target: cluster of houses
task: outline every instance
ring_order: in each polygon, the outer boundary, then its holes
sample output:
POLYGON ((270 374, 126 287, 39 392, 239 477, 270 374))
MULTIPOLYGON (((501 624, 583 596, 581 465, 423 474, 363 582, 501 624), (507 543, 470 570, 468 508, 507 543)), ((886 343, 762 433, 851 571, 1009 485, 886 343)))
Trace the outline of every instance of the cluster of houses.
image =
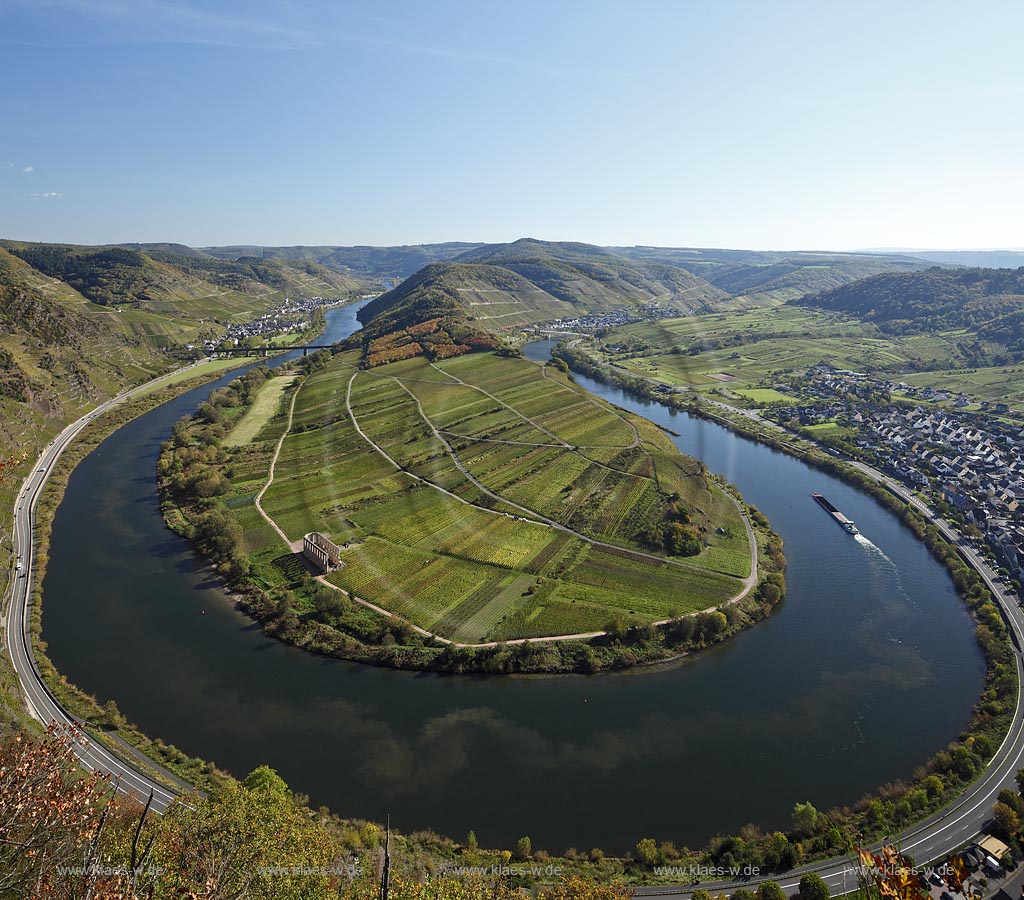
POLYGON ((563 331, 573 333, 602 333, 613 328, 619 327, 642 321, 653 321, 661 319, 678 317, 682 314, 678 308, 671 306, 663 306, 658 303, 647 303, 631 309, 615 309, 607 312, 545 322, 541 327, 543 331, 563 331))
POLYGON ((340 298, 315 297, 298 300, 287 298, 280 306, 269 312, 244 323, 234 323, 228 324, 224 335, 217 340, 209 340, 204 343, 204 349, 208 354, 223 346, 238 346, 250 338, 262 339, 303 330, 309 327, 313 314, 316 310, 330 307, 342 302, 340 298))
POLYGON ((994 430, 980 426, 974 417, 967 419, 953 412, 915 407, 908 409, 895 406, 874 411, 858 412, 852 419, 865 435, 864 442, 874 451, 883 466, 909 484, 919 486, 932 485, 937 494, 985 533, 987 541, 1015 577, 1024 576, 1024 437, 1002 429, 994 430))
MULTIPOLYGON (((988 544, 1015 578, 1024 578, 1024 434, 1020 429, 985 415, 961 411, 972 402, 965 396, 926 388, 915 389, 918 400, 954 400, 953 408, 878 402, 879 392, 905 391, 907 384, 873 381, 858 373, 815 367, 801 393, 815 401, 778 411, 777 416, 805 426, 838 419, 856 430, 856 445, 875 465, 914 488, 927 487, 982 531, 988 544)), ((1007 412, 1006 404, 983 404, 984 410, 995 413, 1007 412)))

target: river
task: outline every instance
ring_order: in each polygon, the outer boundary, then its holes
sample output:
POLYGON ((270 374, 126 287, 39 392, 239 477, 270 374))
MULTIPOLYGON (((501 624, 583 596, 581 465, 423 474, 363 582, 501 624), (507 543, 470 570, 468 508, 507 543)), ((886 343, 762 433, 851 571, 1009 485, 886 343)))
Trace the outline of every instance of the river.
MULTIPOLYGON (((512 846, 521 835, 555 853, 570 846, 623 851, 645 836, 692 846, 752 821, 767 827, 786 827, 794 802, 809 800, 820 808, 851 802, 882 783, 908 774, 962 730, 983 684, 984 666, 971 625, 946 573, 898 520, 873 499, 801 462, 709 423, 576 376, 592 392, 681 432, 677 445, 738 485, 746 498, 765 512, 786 543, 788 598, 768 620, 693 661, 658 671, 621 675, 487 679, 398 672, 316 657, 277 643, 234 609, 188 545, 163 525, 155 485, 155 458, 174 421, 204 400, 213 386, 195 389, 120 428, 77 467, 55 519, 44 596, 44 636, 57 669, 101 701, 111 699, 146 732, 242 776, 263 762, 276 768, 293 789, 345 816, 385 819, 404 831, 429 828, 461 839, 472 828, 483 846, 512 846), (823 492, 861 527, 863 540, 846 535, 810 498, 811 491, 823 492)), ((329 312, 326 340, 338 340, 355 327, 355 306, 329 312)), ((541 341, 529 347, 531 357, 547 358, 541 341)))

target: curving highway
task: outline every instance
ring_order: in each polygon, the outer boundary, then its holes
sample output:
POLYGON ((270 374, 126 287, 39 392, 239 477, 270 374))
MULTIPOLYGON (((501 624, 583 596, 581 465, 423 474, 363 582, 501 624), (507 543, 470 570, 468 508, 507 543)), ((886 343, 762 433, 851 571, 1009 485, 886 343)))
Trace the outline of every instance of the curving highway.
MULTIPOLYGON (((58 729, 77 732, 78 738, 74 743, 75 752, 83 768, 109 775, 119 791, 145 799, 153 792, 152 808, 162 813, 178 794, 194 790, 191 786, 154 763, 149 763, 179 788, 175 791, 113 753, 100 743, 87 738, 83 722, 63 707, 49 690, 37 666, 31 647, 31 612, 34 557, 35 550, 33 538, 36 507, 44 485, 61 453, 94 418, 132 397, 157 385, 174 375, 194 367, 194 363, 114 396, 64 429, 44 449, 23 484, 16 498, 12 536, 16 567, 5 619, 6 649, 13 668, 18 677, 29 712, 44 725, 55 724, 58 729)), ((129 754, 138 752, 126 747, 129 754)))
MULTIPOLYGON (((1015 773, 1024 766, 1024 705, 1021 686, 1024 682, 1024 615, 1016 595, 1006 589, 981 555, 961 538, 954 528, 898 481, 861 462, 843 456, 844 461, 880 483, 912 506, 930 523, 936 526, 966 562, 978 571, 997 602, 1010 631, 1018 677, 1017 701, 1010 729, 983 775, 962 794, 941 810, 892 838, 902 851, 920 864, 941 859, 978 837, 989 820, 999 792, 1003 787, 1016 791, 1015 773)), ((675 886, 655 886, 637 889, 637 895, 687 897, 700 887, 715 895, 742 888, 750 890, 765 881, 776 881, 788 895, 796 891, 803 874, 815 872, 822 877, 833 895, 858 891, 856 862, 848 855, 797 868, 788 872, 749 878, 712 881, 675 886)), ((785 429, 749 410, 742 410, 744 416, 774 430, 790 435, 785 429)))
MULTIPOLYGON (((1004 787, 1015 788, 1014 775, 1024 764, 1024 710, 1020 686, 1024 681, 1024 616, 1015 596, 1005 590, 999 579, 973 547, 966 545, 952 527, 898 482, 864 464, 846 460, 908 502, 937 527, 981 575, 1001 607, 1012 636, 1019 683, 1017 701, 1011 728, 985 773, 959 797, 942 810, 897 836, 902 851, 921 863, 943 857, 975 838, 989 819, 998 793, 1004 787)), ((5 619, 8 654, 22 688, 28 709, 41 722, 84 733, 83 723, 61 705, 45 684, 32 653, 30 625, 31 591, 34 557, 33 532, 38 498, 57 458, 86 425, 102 413, 180 372, 192 368, 193 364, 116 395, 64 429, 43 451, 17 495, 12 536, 17 565, 5 619)), ((194 789, 154 763, 150 764, 178 787, 174 790, 94 741, 82 736, 75 744, 75 752, 84 768, 109 775, 120 791, 144 798, 153 793, 153 809, 163 812, 178 795, 194 789)), ((764 877, 713 881, 675 886, 639 887, 637 895, 688 897, 698 886, 715 894, 756 887, 761 881, 774 880, 789 894, 797 889, 801 875, 817 871, 835 895, 858 889, 851 857, 843 857, 764 877)), ((781 432, 785 430, 748 410, 743 414, 781 432)))

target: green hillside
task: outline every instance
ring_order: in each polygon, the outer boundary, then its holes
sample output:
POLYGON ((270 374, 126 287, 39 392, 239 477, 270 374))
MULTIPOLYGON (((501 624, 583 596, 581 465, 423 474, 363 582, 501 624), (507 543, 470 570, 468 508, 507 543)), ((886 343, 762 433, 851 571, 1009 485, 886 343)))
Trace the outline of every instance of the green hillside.
POLYGON ((287 297, 344 296, 366 289, 367 283, 309 261, 293 262, 248 258, 224 262, 177 244, 155 244, 100 247, 0 241, 0 249, 24 264, 18 269, 20 284, 69 303, 90 314, 112 332, 147 341, 154 347, 165 348, 216 335, 220 321, 243 321, 274 307, 287 297))
POLYGON ((497 266, 435 263, 428 266, 403 282, 396 288, 370 302, 358 314, 367 334, 376 337, 435 317, 459 317, 478 323, 484 330, 497 331, 507 326, 576 314, 575 307, 553 296, 511 270, 497 266))
POLYGON ((946 269, 935 267, 921 272, 884 274, 803 298, 800 305, 842 313, 876 324, 883 331, 894 334, 911 334, 964 329, 964 340, 1001 345, 1014 360, 1024 356, 1024 269, 999 269, 977 268, 946 269))
POLYGON ((397 281, 408 277, 433 262, 450 261, 466 251, 480 245, 476 243, 450 242, 446 243, 384 247, 358 246, 316 246, 264 247, 248 245, 202 248, 205 255, 230 260, 243 256, 249 256, 290 261, 312 261, 334 270, 374 281, 387 280, 397 281))
POLYGON ((457 261, 463 263, 496 265, 515 272, 549 295, 577 307, 576 314, 582 309, 594 311, 657 301, 676 306, 682 312, 707 310, 726 297, 726 293, 679 267, 652 261, 626 259, 601 247, 580 243, 539 241, 525 238, 510 244, 486 245, 462 254, 457 261))
POLYGON ((548 243, 524 239, 508 245, 488 245, 462 254, 455 263, 432 263, 389 292, 369 303, 359 314, 364 326, 364 337, 375 338, 436 318, 462 318, 476 330, 500 334, 530 323, 626 308, 655 302, 683 313, 714 308, 726 297, 723 292, 679 268, 627 261, 598 247, 582 244, 548 243))
POLYGON ((119 391, 181 364, 185 343, 222 332, 222 323, 242 321, 275 307, 284 297, 345 296, 365 284, 311 262, 295 265, 281 261, 238 261, 226 263, 175 245, 96 247, 0 241, 0 460, 9 470, 0 485, 0 514, 7 518, 20 480, 48 440, 63 427, 119 391))
POLYGON ((928 262, 908 256, 888 253, 842 253, 758 251, 692 248, 664 248, 636 246, 612 248, 615 252, 630 259, 679 267, 691 272, 747 304, 791 300, 813 292, 819 292, 881 273, 921 270, 928 267, 928 262))

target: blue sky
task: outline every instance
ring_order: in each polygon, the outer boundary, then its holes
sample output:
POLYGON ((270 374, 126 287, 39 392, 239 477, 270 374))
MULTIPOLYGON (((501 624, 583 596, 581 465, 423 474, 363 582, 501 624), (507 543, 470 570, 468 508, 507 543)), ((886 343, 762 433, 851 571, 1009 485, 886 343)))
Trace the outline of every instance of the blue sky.
POLYGON ((392 244, 455 240, 508 241, 524 236, 605 244, 842 249, 870 247, 1024 247, 1024 79, 1019 50, 1024 4, 1007 2, 755 2, 672 0, 661 2, 330 2, 326 0, 259 0, 230 3, 193 0, 0 0, 0 79, 6 88, 0 136, 0 237, 94 243, 167 240, 193 244, 392 244))

